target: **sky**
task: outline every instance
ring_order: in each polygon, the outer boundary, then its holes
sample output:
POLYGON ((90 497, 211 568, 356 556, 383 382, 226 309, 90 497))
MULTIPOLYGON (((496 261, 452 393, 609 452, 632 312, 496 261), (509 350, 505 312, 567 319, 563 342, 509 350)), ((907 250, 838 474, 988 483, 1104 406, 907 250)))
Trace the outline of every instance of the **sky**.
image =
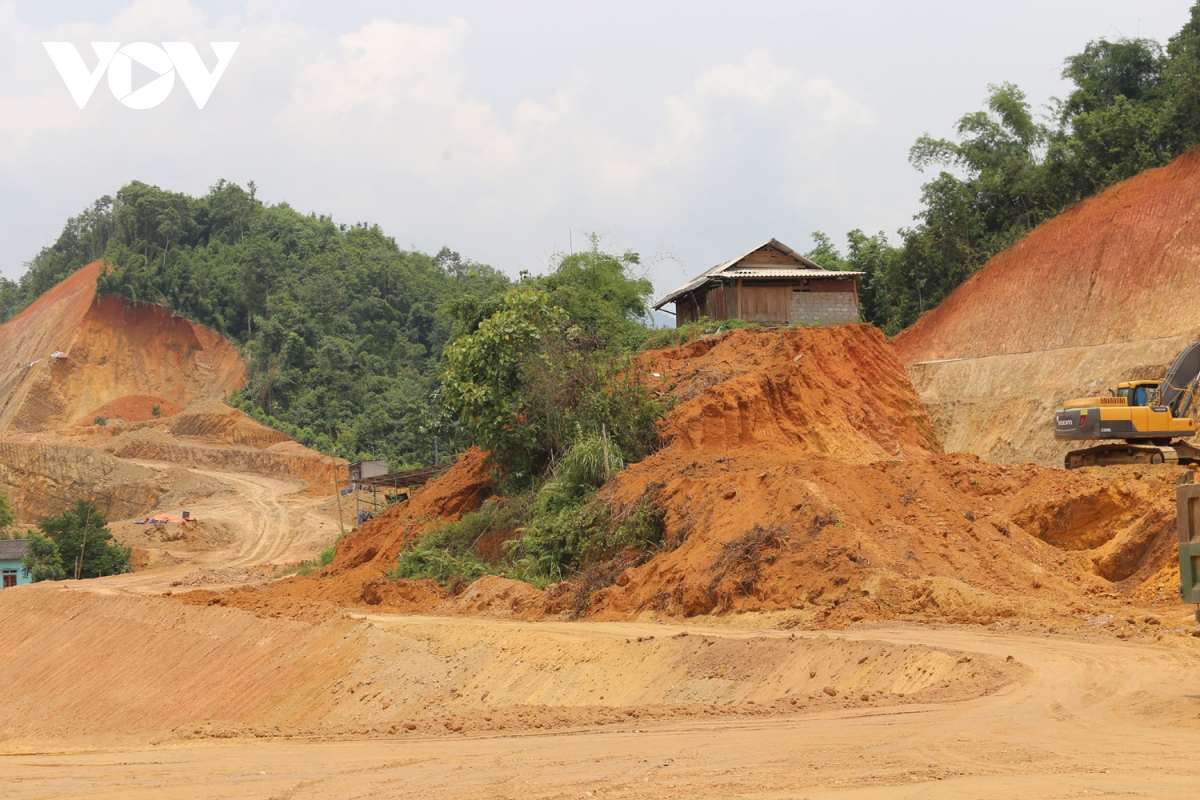
MULTIPOLYGON (((658 296, 773 237, 803 252, 821 230, 842 247, 851 229, 894 234, 918 212, 922 175, 908 164, 908 150, 919 135, 952 136, 956 119, 983 106, 989 84, 1014 81, 1040 110, 1069 90, 1061 75, 1063 60, 1095 39, 1142 36, 1165 42, 1189 17, 1190 0, 1008 0, 1004 3, 863 0, 771 2, 384 2, 150 1, 0 2, 0 274, 14 280, 38 251, 55 240, 69 217, 134 179, 199 196, 218 180, 257 184, 257 197, 349 223, 375 222, 403 248, 435 253, 444 246, 508 272, 545 272, 559 254, 586 247, 591 232, 611 251, 638 251, 658 296), (208 70, 218 62, 210 42, 239 43, 202 110, 179 78, 162 104, 143 110, 121 104, 104 78, 80 110, 42 42, 72 42, 90 71, 99 63, 90 42, 192 42, 208 70)), ((133 90, 156 75, 134 63, 133 90)))

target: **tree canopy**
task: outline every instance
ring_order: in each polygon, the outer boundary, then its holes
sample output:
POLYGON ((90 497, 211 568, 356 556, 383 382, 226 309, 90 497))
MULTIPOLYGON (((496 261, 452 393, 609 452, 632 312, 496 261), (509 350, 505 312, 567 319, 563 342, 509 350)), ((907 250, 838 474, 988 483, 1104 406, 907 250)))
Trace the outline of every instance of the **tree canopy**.
POLYGON ((376 225, 338 225, 326 216, 300 214, 285 203, 267 205, 256 198, 256 188, 219 181, 201 198, 134 182, 99 200, 68 223, 57 241, 34 258, 18 284, 0 285, 0 314, 8 301, 17 310, 85 264, 102 256, 112 267, 100 280, 99 291, 159 304, 222 333, 239 345, 247 364, 248 384, 231 401, 310 446, 345 457, 382 457, 398 468, 431 462, 436 432, 430 406, 443 347, 456 332, 454 306, 481 305, 508 287, 510 279, 490 267, 465 259, 447 248, 433 256, 403 250, 376 225))
MULTIPOLYGON (((90 501, 79 499, 73 507, 57 515, 43 518, 37 525, 44 536, 54 544, 60 557, 60 564, 68 577, 74 577, 77 566, 80 578, 92 578, 129 572, 131 549, 116 542, 108 529, 106 515, 90 501)), ((38 554, 47 570, 53 571, 53 553, 45 552, 38 554)))
POLYGON ((931 177, 922 187, 921 206, 913 226, 900 231, 900 241, 893 246, 884 232, 870 238, 858 229, 848 234, 848 252, 844 257, 825 234, 818 234, 812 258, 821 265, 866 271, 862 297, 863 316, 892 335, 934 306, 995 254, 1010 246, 1030 230, 1071 205, 1144 170, 1162 165, 1200 143, 1200 3, 1194 4, 1188 22, 1166 45, 1144 38, 1101 39, 1088 44, 1082 52, 1065 59, 1062 75, 1073 86, 1066 98, 1056 100, 1043 116, 1035 113, 1023 91, 1011 82, 990 86, 984 109, 961 116, 952 139, 921 136, 910 150, 910 163, 931 177))

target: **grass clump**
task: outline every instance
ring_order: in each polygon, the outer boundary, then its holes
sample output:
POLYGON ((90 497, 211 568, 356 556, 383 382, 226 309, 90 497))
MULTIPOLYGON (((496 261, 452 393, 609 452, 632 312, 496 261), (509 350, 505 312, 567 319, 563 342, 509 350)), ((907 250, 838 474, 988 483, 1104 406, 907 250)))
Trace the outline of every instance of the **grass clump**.
POLYGON ((621 449, 604 435, 587 435, 577 430, 576 440, 540 486, 507 498, 496 498, 458 521, 441 524, 422 537, 416 546, 402 553, 389 578, 432 578, 444 586, 460 586, 488 574, 503 574, 541 588, 564 580, 579 579, 587 598, 596 590, 612 583, 623 569, 645 560, 637 554, 651 553, 661 546, 664 534, 663 513, 647 498, 633 508, 614 510, 599 489, 626 466, 621 449), (608 563, 620 558, 624 565, 619 569, 608 563), (479 546, 490 535, 489 547, 479 546))
POLYGON ((668 348, 678 346, 702 337, 735 329, 759 328, 761 324, 740 319, 715 320, 702 316, 698 321, 675 328, 665 328, 652 331, 642 340, 639 350, 643 351, 668 348))

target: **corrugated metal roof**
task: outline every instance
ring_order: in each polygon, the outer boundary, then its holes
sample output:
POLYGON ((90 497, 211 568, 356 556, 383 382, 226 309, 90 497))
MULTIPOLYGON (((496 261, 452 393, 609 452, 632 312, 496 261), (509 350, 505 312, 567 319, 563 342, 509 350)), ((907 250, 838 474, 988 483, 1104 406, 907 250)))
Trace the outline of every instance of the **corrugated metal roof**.
POLYGON ((865 272, 838 271, 819 269, 789 269, 745 267, 727 271, 722 274, 737 277, 792 277, 826 279, 841 279, 866 275, 865 272))
POLYGON ((23 539, 21 540, 0 540, 0 560, 20 560, 25 554, 28 547, 29 541, 23 539))
POLYGON ((713 278, 722 277, 742 278, 777 277, 829 278, 834 279, 862 276, 866 273, 826 270, 786 245, 773 238, 738 256, 717 265, 696 278, 664 296, 654 303, 652 307, 657 309, 700 287, 713 278), (739 262, 758 251, 770 247, 794 258, 808 269, 797 269, 745 266, 732 269, 739 262))

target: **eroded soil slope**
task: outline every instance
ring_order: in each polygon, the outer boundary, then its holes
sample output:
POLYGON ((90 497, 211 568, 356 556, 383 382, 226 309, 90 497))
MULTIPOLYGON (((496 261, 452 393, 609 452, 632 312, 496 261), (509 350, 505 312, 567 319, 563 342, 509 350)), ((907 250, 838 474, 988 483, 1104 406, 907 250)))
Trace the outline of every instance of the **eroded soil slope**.
POLYGON ((380 617, 359 621, 340 615, 312 620, 261 618, 236 609, 196 607, 155 598, 96 595, 42 584, 0 594, 0 623, 12 639, 0 675, 0 688, 13 699, 0 740, 155 732, 173 738, 243 735, 373 735, 426 736, 431 734, 575 727, 684 716, 781 716, 820 709, 871 708, 962 700, 992 692, 1021 674, 1020 668, 995 658, 920 646, 747 635, 646 635, 626 630, 533 627, 482 622, 380 617))
POLYGON ((1037 228, 1012 248, 995 257, 940 304, 895 338, 894 345, 930 412, 946 450, 975 453, 992 461, 1060 464, 1066 448, 1051 437, 1052 411, 1066 398, 1093 395, 1122 380, 1161 377, 1177 353, 1200 332, 1200 306, 1193 301, 1200 290, 1200 153, 1192 151, 1163 167, 1143 173, 1081 203, 1037 228))
POLYGON ((161 416, 201 400, 221 398, 245 383, 244 369, 234 346, 214 332, 153 305, 136 303, 112 296, 96 296, 96 282, 101 266, 99 261, 81 269, 0 328, 0 431, 33 431, 61 428, 128 407, 141 418, 157 404, 161 416))
POLYGON ((162 307, 96 294, 96 282, 102 265, 98 261, 76 272, 0 328, 0 488, 14 501, 19 521, 29 523, 60 510, 81 497, 92 498, 111 520, 136 518, 209 494, 208 483, 188 469, 228 471, 298 479, 331 494, 345 462, 321 456, 220 401, 245 383, 244 368, 234 345, 211 330, 174 315, 162 307), (180 469, 150 469, 133 462, 164 462, 180 469))
POLYGON ((1030 465, 994 465, 967 454, 942 454, 919 398, 886 340, 869 325, 809 330, 739 332, 644 356, 640 365, 655 391, 679 401, 663 423, 663 449, 620 473, 603 491, 618 515, 650 499, 664 512, 664 548, 646 563, 617 573, 608 589, 587 575, 542 591, 504 578, 484 578, 457 595, 427 582, 392 581, 385 578, 405 542, 418 538, 432 522, 476 507, 489 493, 489 472, 482 453, 472 452, 442 478, 341 541, 333 565, 305 578, 220 595, 203 593, 190 601, 231 605, 264 613, 295 613, 319 599, 362 608, 534 618, 580 611, 602 619, 624 619, 648 613, 677 617, 752 611, 776 612, 787 625, 816 628, 838 627, 866 620, 897 619, 989 623, 1012 618, 1101 628, 1122 633, 1154 631, 1156 607, 1176 611, 1173 486, 1179 468, 1085 470, 1072 473, 1030 465), (1143 610, 1130 618, 1129 603, 1143 610))

